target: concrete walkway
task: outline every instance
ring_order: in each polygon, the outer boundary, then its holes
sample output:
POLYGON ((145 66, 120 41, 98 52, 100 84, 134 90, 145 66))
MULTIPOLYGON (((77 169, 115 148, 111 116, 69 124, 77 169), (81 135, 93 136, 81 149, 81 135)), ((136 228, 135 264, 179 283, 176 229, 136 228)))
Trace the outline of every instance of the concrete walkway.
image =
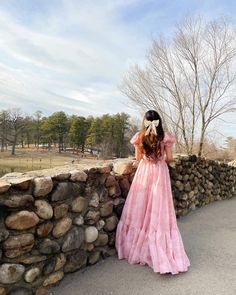
POLYGON ((47 294, 60 295, 155 295, 236 295, 236 197, 231 199, 215 202, 191 212, 186 216, 177 219, 179 229, 184 243, 185 249, 191 264, 188 272, 180 273, 175 275, 154 273, 150 267, 136 264, 131 266, 126 260, 120 260, 116 257, 110 257, 91 266, 72 274, 67 275, 59 285, 50 289, 47 294))

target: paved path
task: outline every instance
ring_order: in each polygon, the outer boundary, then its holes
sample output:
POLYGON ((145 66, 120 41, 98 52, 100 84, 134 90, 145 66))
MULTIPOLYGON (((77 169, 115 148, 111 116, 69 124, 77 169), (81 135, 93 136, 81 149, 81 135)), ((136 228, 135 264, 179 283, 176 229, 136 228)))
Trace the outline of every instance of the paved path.
POLYGON ((210 204, 191 212, 186 216, 177 219, 179 229, 184 242, 185 250, 190 260, 191 265, 188 272, 180 273, 175 275, 154 273, 150 267, 136 264, 131 266, 126 260, 120 260, 116 257, 110 257, 91 266, 66 276, 59 286, 54 287, 49 290, 47 294, 60 295, 150 295, 236 295, 236 197, 228 200, 218 201, 210 204))

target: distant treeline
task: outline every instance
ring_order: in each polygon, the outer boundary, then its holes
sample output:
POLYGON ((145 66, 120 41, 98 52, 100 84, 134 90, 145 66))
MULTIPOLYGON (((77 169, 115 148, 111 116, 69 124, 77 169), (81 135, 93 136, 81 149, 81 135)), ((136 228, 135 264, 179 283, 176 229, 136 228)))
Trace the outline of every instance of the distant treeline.
POLYGON ((59 153, 67 148, 72 148, 74 152, 84 152, 86 149, 91 151, 96 150, 104 156, 126 157, 130 152, 130 148, 129 140, 132 134, 137 130, 137 126, 133 123, 129 115, 125 113, 118 113, 114 115, 105 114, 99 117, 90 116, 86 117, 74 115, 69 116, 64 111, 56 112, 46 118, 40 110, 32 115, 24 115, 20 109, 0 110, 0 140, 2 152, 11 146, 11 151, 14 156, 17 144, 23 148, 28 147, 33 144, 37 148, 43 146, 49 149, 53 147, 58 147, 59 153))

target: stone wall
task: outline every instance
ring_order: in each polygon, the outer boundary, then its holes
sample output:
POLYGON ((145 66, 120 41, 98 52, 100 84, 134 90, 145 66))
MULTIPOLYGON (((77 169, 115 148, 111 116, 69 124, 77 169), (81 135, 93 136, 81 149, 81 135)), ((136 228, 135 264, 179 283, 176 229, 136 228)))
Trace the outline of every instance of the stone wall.
MULTIPOLYGON (((0 271, 0 294, 19 295, 44 294, 47 288, 59 282, 66 274, 96 263, 101 259, 116 254, 115 245, 115 232, 129 188, 136 170, 137 162, 129 160, 122 160, 106 166, 79 170, 79 166, 76 165, 25 173, 12 173, 0 178, 0 241, 1 247, 0 254, 1 258, 0 271)), ((236 179, 236 168, 215 162, 198 159, 194 157, 178 158, 169 166, 174 196, 174 201, 177 217, 184 215, 191 211, 212 201, 230 198, 235 195, 236 179)))
POLYGON ((183 157, 175 160, 170 166, 170 171, 173 195, 176 212, 177 217, 185 215, 190 211, 203 206, 211 202, 230 198, 236 195, 236 168, 227 164, 218 162, 219 161, 207 160, 193 156, 183 157))

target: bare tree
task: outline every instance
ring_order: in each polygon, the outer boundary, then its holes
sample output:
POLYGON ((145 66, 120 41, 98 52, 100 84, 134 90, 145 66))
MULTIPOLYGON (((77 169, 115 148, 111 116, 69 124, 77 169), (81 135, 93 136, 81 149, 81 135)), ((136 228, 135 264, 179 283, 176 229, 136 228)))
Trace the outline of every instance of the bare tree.
POLYGON ((179 148, 184 147, 185 151, 190 155, 193 151, 193 145, 197 136, 199 140, 198 156, 202 155, 204 139, 209 126, 215 119, 220 117, 226 113, 236 111, 236 98, 234 93, 235 87, 236 75, 234 69, 234 63, 236 55, 236 47, 235 43, 236 37, 235 29, 228 19, 222 18, 207 22, 203 20, 199 15, 192 17, 186 17, 181 23, 177 24, 175 32, 171 40, 161 37, 153 41, 152 46, 147 55, 146 65, 143 67, 136 65, 130 68, 124 78, 120 89, 130 100, 143 109, 148 109, 152 108, 156 109, 161 113, 166 125, 170 126, 176 134, 179 148))
POLYGON ((43 115, 42 111, 37 111, 34 113, 35 125, 36 125, 35 127, 36 131, 35 129, 36 142, 35 145, 37 146, 37 150, 39 149, 40 137, 40 125, 43 115))
POLYGON ((25 121, 21 111, 19 108, 15 108, 10 110, 9 113, 10 119, 9 117, 10 129, 10 134, 8 138, 8 140, 11 144, 12 146, 12 150, 11 154, 14 155, 15 155, 15 148, 17 144, 17 139, 18 141, 19 136, 23 130, 25 126, 25 121))
POLYGON ((0 132, 1 148, 1 152, 5 151, 3 150, 6 149, 7 149, 7 137, 9 129, 9 112, 6 110, 2 110, 0 113, 0 132))

